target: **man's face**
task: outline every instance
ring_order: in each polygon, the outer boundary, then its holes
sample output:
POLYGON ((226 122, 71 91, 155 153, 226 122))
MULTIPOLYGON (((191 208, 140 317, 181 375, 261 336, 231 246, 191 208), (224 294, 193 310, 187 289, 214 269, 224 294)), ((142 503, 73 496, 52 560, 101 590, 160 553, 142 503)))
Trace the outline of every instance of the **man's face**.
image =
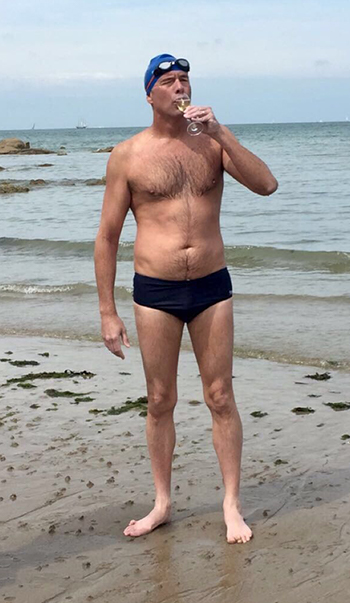
POLYGON ((147 96, 147 101, 157 110, 162 113, 174 115, 178 115, 179 113, 175 102, 185 94, 191 96, 191 87, 189 81, 188 73, 180 70, 170 71, 164 74, 158 79, 149 96, 147 96))

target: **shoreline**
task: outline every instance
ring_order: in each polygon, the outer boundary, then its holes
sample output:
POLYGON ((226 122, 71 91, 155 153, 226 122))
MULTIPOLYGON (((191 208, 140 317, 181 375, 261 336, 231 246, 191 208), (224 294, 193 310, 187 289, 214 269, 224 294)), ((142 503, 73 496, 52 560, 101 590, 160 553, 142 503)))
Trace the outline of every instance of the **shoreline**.
MULTIPOLYGON (((235 333, 235 343, 233 360, 250 360, 270 362, 277 365, 293 366, 302 368, 312 366, 323 371, 337 371, 350 375, 350 363, 349 358, 346 354, 346 342, 340 329, 338 333, 332 335, 338 340, 343 339, 342 344, 344 348, 337 359, 327 348, 327 353, 316 357, 309 357, 307 349, 295 350, 293 346, 297 340, 297 331, 288 351, 288 346, 281 347, 278 342, 270 341, 264 343, 264 348, 254 346, 254 338, 264 338, 263 327, 260 332, 256 332, 262 319, 262 314, 257 312, 249 313, 236 302, 234 311, 235 333), (243 330, 244 325, 249 325, 248 329, 243 330)), ((18 330, 20 334, 11 326, 0 328, 0 337, 4 340, 20 339, 27 340, 34 339, 46 341, 64 341, 73 345, 83 345, 102 346, 100 328, 100 320, 96 313, 96 305, 95 301, 80 314, 71 312, 60 315, 59 305, 51 310, 52 319, 56 311, 59 319, 54 326, 49 322, 50 316, 46 316, 44 320, 40 314, 43 310, 34 299, 36 305, 29 308, 31 320, 35 311, 36 326, 33 330, 28 326, 19 325, 18 330), (94 326, 89 332, 82 330, 87 323, 94 326), (37 325, 44 322, 40 332, 37 325)), ((138 339, 132 306, 120 299, 117 305, 126 326, 129 338, 133 348, 138 348, 138 339)), ((180 353, 192 353, 192 344, 186 326, 183 331, 180 353)), ((12 304, 11 315, 21 315, 24 310, 18 305, 15 309, 12 304)), ((0 320, 4 322, 8 319, 5 305, 0 313, 0 320)), ((325 347, 325 343, 320 338, 321 334, 315 334, 316 343, 325 347)), ((268 319, 272 322, 272 313, 268 319)), ((22 323, 27 319, 22 317, 22 323)), ((336 347, 335 341, 332 348, 336 347)))
POLYGON ((140 351, 137 345, 125 350, 126 360, 117 359, 100 343, 13 336, 2 339, 0 358, 40 362, 39 366, 16 366, 0 362, 0 439, 1 492, 0 497, 0 591, 5 599, 23 603, 43 603, 49 599, 61 603, 70 597, 74 602, 123 600, 127 603, 183 603, 200 601, 250 603, 343 602, 350 585, 347 569, 350 556, 348 541, 350 501, 350 439, 343 440, 350 411, 336 412, 324 403, 349 402, 350 374, 330 370, 331 380, 314 381, 305 377, 318 371, 312 366, 289 365, 262 360, 233 358, 234 391, 244 431, 241 494, 244 515, 255 535, 246 545, 227 545, 222 512, 223 484, 211 438, 211 416, 203 401, 201 383, 193 352, 181 350, 178 371, 178 402, 175 412, 177 442, 174 454, 172 481, 173 503, 172 522, 139 539, 127 538, 121 533, 131 518, 140 518, 152 508, 153 486, 145 434, 145 417, 134 410, 116 415, 105 412, 146 394, 140 351), (39 379, 26 382, 37 387, 24 389, 15 383, 2 387, 6 381, 29 373, 67 370, 93 372, 95 377, 75 376, 63 379, 39 379), (45 391, 52 389, 74 393, 74 397, 50 397, 45 391), (293 407, 310 407, 316 412, 305 415, 293 414, 293 407), (261 418, 253 418, 252 412, 268 413, 261 418), (104 412, 90 413, 93 408, 104 412))

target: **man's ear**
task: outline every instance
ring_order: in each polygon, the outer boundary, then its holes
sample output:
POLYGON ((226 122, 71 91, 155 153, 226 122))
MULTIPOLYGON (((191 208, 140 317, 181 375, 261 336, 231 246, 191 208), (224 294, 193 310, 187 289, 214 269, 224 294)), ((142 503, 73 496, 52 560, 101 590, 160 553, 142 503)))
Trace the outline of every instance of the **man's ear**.
POLYGON ((153 105, 153 101, 151 97, 151 95, 147 95, 146 98, 147 102, 151 105, 153 105))

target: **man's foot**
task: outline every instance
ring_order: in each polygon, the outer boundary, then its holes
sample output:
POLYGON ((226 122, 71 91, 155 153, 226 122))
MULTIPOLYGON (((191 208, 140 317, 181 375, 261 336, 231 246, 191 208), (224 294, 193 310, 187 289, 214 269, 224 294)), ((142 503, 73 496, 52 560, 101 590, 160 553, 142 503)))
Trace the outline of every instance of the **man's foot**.
POLYGON ((227 543, 246 543, 251 539, 253 535, 252 531, 249 527, 245 522, 240 512, 240 505, 235 502, 224 502, 223 506, 224 514, 224 518, 227 528, 227 543))
POLYGON ((137 537, 146 534, 150 532, 160 525, 166 523, 170 520, 171 510, 171 504, 164 506, 155 507, 149 514, 143 518, 137 521, 132 519, 129 524, 124 531, 124 535, 127 536, 137 537))

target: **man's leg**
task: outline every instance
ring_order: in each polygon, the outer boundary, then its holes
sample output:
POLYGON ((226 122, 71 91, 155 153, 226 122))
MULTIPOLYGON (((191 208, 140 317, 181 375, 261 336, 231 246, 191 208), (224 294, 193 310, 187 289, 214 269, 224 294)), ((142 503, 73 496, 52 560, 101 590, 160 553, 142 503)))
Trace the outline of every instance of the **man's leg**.
POLYGON ((179 353, 184 323, 174 316, 159 310, 142 306, 134 302, 135 318, 147 387, 148 403, 148 410, 146 424, 146 433, 156 493, 154 509, 144 518, 138 521, 132 520, 123 533, 128 536, 139 536, 149 532, 159 525, 170 519, 171 501, 171 473, 173 453, 175 442, 175 430, 173 418, 173 414, 177 399, 177 372, 179 353))
POLYGON ((236 542, 243 543, 249 540, 252 535, 250 528, 245 524, 240 511, 239 493, 242 441, 242 425, 235 402, 232 384, 233 341, 233 300, 231 298, 212 305, 187 324, 202 379, 204 398, 212 414, 213 426, 213 442, 218 458, 223 478, 225 489, 225 496, 223 505, 225 522, 227 526, 227 540, 231 543, 236 542))

